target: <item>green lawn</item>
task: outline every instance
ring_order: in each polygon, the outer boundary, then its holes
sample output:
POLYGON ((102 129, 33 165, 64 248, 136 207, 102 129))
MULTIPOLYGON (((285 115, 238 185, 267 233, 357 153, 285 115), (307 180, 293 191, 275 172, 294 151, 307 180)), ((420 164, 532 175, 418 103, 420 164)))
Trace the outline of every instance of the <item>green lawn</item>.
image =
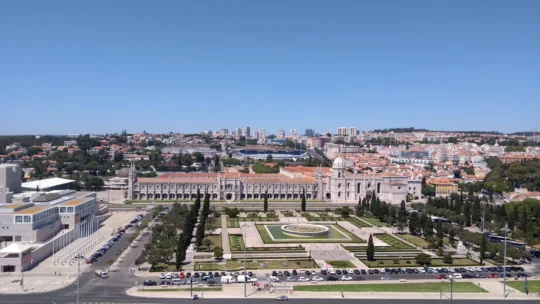
POLYGON ((414 249, 414 248, 398 239, 397 238, 387 234, 376 234, 375 237, 386 243, 396 249, 414 249))
POLYGON ((205 238, 209 239, 213 242, 212 243, 210 250, 204 246, 202 244, 196 251, 203 252, 209 251, 216 247, 222 247, 222 236, 220 235, 212 235, 210 236, 206 236, 205 238))
POLYGON ((244 249, 244 245, 243 236, 241 235, 234 235, 230 234, 229 237, 231 251, 243 251, 244 249))
POLYGON ((228 218, 228 228, 240 228, 241 223, 244 222, 270 222, 279 221, 279 218, 256 217, 255 217, 251 217, 253 218, 228 218))
POLYGON ((338 230, 350 238, 350 240, 345 238, 339 240, 331 239, 324 239, 320 237, 297 237, 291 236, 286 239, 275 241, 269 234, 265 226, 266 225, 256 225, 258 231, 262 239, 265 244, 288 243, 361 243, 365 242, 354 235, 344 228, 338 225, 325 225, 331 227, 329 228, 338 230))
POLYGON ((195 287, 191 289, 186 287, 187 288, 161 288, 145 289, 141 289, 138 291, 147 292, 188 292, 192 290, 192 291, 203 292, 209 292, 222 291, 222 287, 195 287))
POLYGON ((371 226, 362 221, 354 217, 346 217, 348 218, 343 218, 343 220, 347 221, 356 226, 360 228, 366 227, 370 227, 371 226))
MULTIPOLYGON (((401 258, 396 256, 395 258, 380 258, 373 261, 369 261, 366 259, 360 259, 365 265, 371 268, 399 267, 422 267, 425 265, 417 265, 414 258, 401 258), (400 263, 394 263, 398 261, 400 263)), ((442 259, 432 259, 431 267, 451 267, 474 266, 482 266, 482 265, 470 259, 454 259, 452 264, 443 263, 442 259)))
MULTIPOLYGON (((444 292, 450 291, 450 282, 442 282, 440 283, 400 283, 378 284, 354 284, 318 285, 293 286, 294 291, 304 291, 327 292, 339 292, 343 290, 345 292, 441 292, 441 288, 444 292)), ((453 287, 453 292, 470 292, 468 293, 476 292, 487 292, 487 291, 471 282, 454 282, 453 287)))
POLYGON ((454 241, 454 244, 451 244, 449 238, 447 237, 443 237, 443 243, 449 246, 453 246, 451 247, 457 248, 457 246, 458 242, 456 241, 454 241))
POLYGON ((332 261, 324 261, 328 264, 332 266, 334 267, 332 268, 356 268, 356 267, 352 262, 345 260, 336 260, 332 261))
POLYGON ((378 227, 383 227, 387 226, 386 223, 380 221, 379 219, 370 217, 361 217, 361 219, 378 227))
POLYGON ((423 238, 416 236, 408 234, 400 234, 399 237, 416 245, 427 250, 429 243, 424 240, 423 238))
MULTIPOLYGON (((260 260, 255 261, 247 261, 246 268, 251 270, 264 269, 296 269, 317 268, 317 266, 313 260, 266 260, 268 261, 260 260)), ((213 262, 207 262, 195 263, 194 267, 194 271, 236 271, 243 270, 244 266, 244 261, 229 261, 224 264, 213 262)))
MULTIPOLYGON (((511 287, 524 293, 525 291, 524 285, 524 281, 507 281, 507 284, 511 287)), ((529 279, 528 284, 529 293, 538 292, 540 292, 540 281, 534 281, 530 280, 529 279)))

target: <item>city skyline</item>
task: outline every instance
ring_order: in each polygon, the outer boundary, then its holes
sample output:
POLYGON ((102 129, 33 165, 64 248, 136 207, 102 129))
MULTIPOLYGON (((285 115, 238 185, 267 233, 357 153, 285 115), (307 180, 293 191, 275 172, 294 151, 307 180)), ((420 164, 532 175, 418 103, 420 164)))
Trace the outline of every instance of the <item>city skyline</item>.
POLYGON ((208 5, 196 2, 164 2, 151 6, 138 1, 107 3, 107 11, 103 11, 103 3, 44 3, 36 2, 0 3, 0 35, 6 43, 0 52, 0 100, 4 113, 16 113, 20 115, 4 115, 0 121, 1 134, 54 134, 119 132, 123 129, 161 133, 176 131, 188 133, 250 126, 253 130, 266 129, 268 134, 296 128, 300 136, 306 128, 314 128, 318 132, 353 126, 359 130, 410 127, 438 130, 468 130, 512 132, 531 130, 539 126, 537 114, 540 110, 540 39, 539 2, 522 0, 518 5, 503 1, 435 3, 426 0, 389 5, 374 3, 342 2, 339 6, 319 1, 297 1, 288 4, 235 1, 208 5))

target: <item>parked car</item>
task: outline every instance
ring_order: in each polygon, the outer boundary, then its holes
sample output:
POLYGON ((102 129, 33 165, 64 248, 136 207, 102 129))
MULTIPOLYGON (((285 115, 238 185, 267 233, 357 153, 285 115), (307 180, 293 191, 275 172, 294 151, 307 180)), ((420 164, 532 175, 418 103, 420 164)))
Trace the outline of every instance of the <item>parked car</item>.
POLYGON ((356 269, 355 268, 353 272, 355 273, 353 274, 359 275, 361 273, 360 270, 356 269))
POLYGON ((157 286, 157 282, 152 280, 146 280, 143 282, 143 286, 157 286))
POLYGON ((437 274, 436 279, 446 279, 447 278, 446 275, 442 274, 438 275, 437 274))
POLYGON ((353 279, 352 277, 348 276, 343 276, 339 279, 342 281, 352 281, 353 279))
POLYGON ((300 277, 299 279, 298 277, 298 282, 309 282, 310 281, 309 278, 304 277, 300 277))
POLYGON ((365 278, 360 276, 357 276, 353 279, 356 281, 365 281, 366 279, 365 278))
POLYGON ((384 276, 380 278, 382 279, 380 280, 390 280, 390 276, 384 276))
POLYGON ((329 276, 327 279, 327 281, 339 281, 339 279, 338 278, 333 276, 329 276))
POLYGON ((163 280, 166 279, 166 274, 165 273, 161 273, 159 278, 163 280))
POLYGON ((288 297, 284 295, 276 297, 276 301, 288 301, 288 297))
POLYGON ((366 270, 364 269, 362 269, 360 270, 361 274, 365 274, 363 275, 367 274, 366 270))
POLYGON ((298 275, 297 271, 295 268, 292 272, 292 276, 293 274, 294 276, 298 275))
POLYGON ((492 273, 488 275, 488 278, 499 278, 499 275, 495 273, 492 273))

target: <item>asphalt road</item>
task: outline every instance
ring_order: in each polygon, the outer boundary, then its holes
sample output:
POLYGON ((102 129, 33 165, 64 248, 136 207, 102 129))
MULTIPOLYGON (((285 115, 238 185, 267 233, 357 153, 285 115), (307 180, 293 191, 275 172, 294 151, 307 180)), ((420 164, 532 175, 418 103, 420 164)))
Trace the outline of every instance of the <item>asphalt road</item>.
MULTIPOLYGON (((129 240, 131 236, 138 235, 139 230, 134 224, 134 227, 128 229, 124 235, 95 263, 93 263, 93 266, 107 266, 106 262, 110 260, 116 260, 118 256, 123 250, 126 247, 130 244, 129 240)), ((151 220, 151 213, 146 213, 142 219, 146 219, 151 220)), ((118 227, 128 225, 129 222, 124 223, 118 223, 118 227)), ((141 211, 141 214, 145 213, 144 211, 141 211)))

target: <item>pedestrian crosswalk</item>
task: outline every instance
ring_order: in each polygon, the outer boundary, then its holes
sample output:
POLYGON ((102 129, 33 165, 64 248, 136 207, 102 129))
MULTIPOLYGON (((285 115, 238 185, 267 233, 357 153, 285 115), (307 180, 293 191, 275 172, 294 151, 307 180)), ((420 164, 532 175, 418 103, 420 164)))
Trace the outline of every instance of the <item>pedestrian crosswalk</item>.
POLYGON ((97 270, 102 270, 110 272, 134 272, 137 270, 137 266, 132 266, 120 267, 122 266, 117 267, 99 266, 91 266, 89 267, 83 271, 83 273, 87 273, 94 272, 97 270))

